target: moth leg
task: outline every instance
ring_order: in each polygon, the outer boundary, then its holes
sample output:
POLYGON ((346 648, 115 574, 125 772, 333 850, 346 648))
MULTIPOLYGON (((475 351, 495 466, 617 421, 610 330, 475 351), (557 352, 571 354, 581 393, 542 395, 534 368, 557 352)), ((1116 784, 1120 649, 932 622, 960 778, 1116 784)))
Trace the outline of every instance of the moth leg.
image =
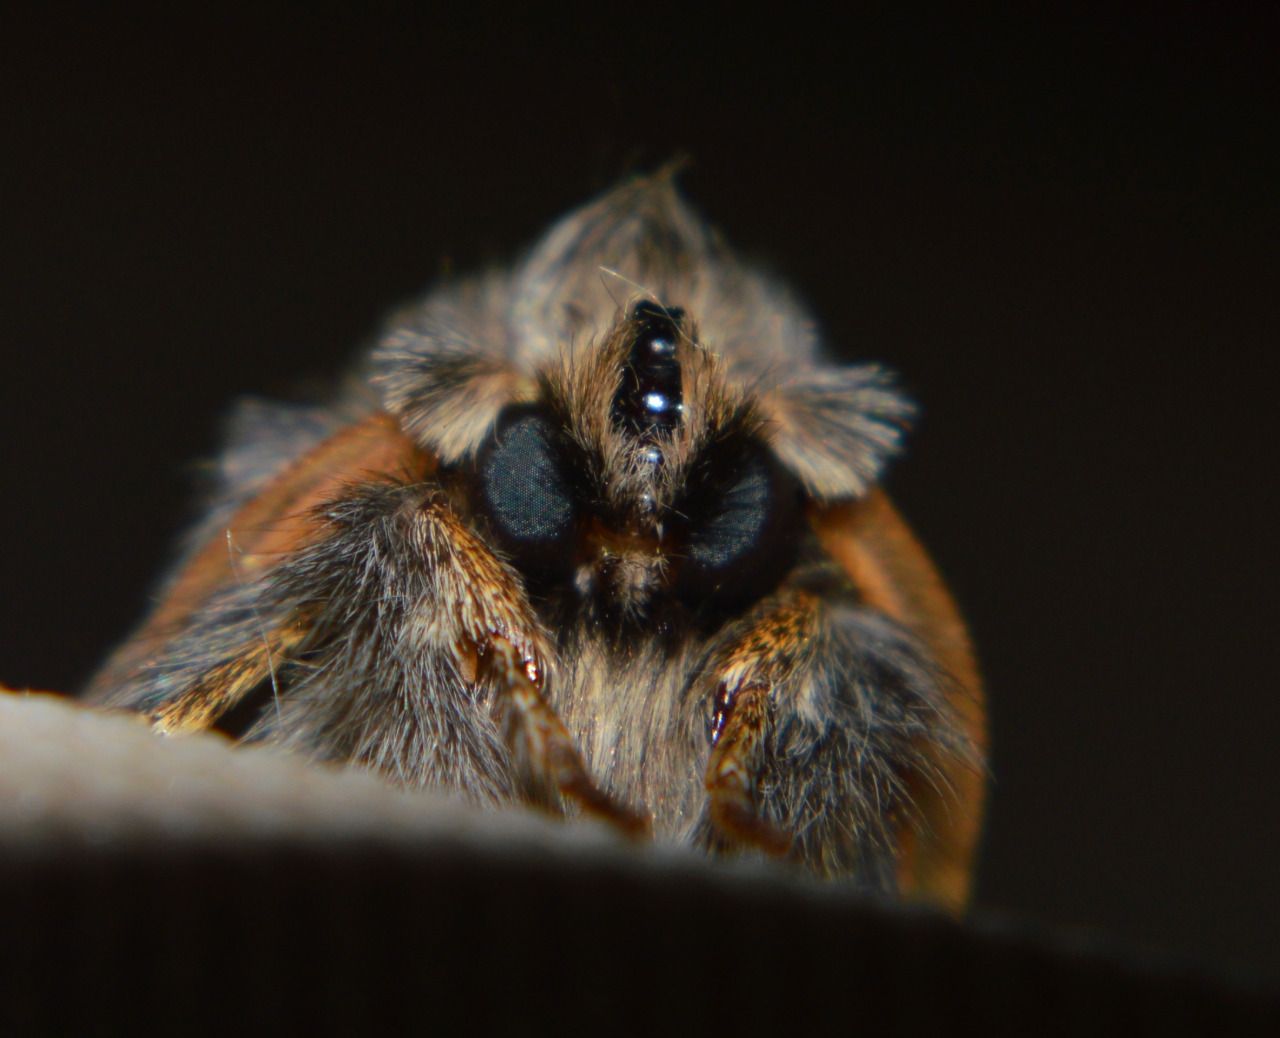
POLYGON ((508 639, 496 635, 492 641, 495 659, 505 686, 504 694, 515 720, 511 737, 522 742, 525 755, 539 774, 562 795, 578 804, 586 814, 601 819, 631 837, 649 837, 652 829, 649 817, 623 806, 600 788, 592 778, 570 733, 540 692, 541 674, 535 661, 524 657, 508 639))
POLYGON ((518 579, 493 553, 485 542, 462 523, 445 501, 436 499, 418 508, 413 520, 421 535, 412 539, 434 557, 437 587, 452 587, 449 597, 462 604, 458 611, 464 634, 474 647, 477 661, 462 663, 473 679, 480 675, 482 657, 496 680, 498 694, 511 712, 507 743, 521 742, 525 758, 537 778, 592 815, 635 837, 649 833, 649 820, 621 804, 599 787, 590 775, 569 731, 541 694, 548 648, 518 579))
POLYGON ((921 643, 901 625, 842 592, 783 591, 734 625, 703 671, 713 688, 712 745, 705 774, 711 845, 746 846, 803 863, 818 875, 853 877, 871 889, 894 890, 904 847, 924 824, 912 794, 922 783, 936 785, 940 794, 949 795, 944 761, 972 759, 973 752, 947 700, 950 681, 921 643))
POLYGON ((706 772, 705 785, 709 798, 711 822, 721 834, 738 843, 759 848, 771 856, 783 858, 791 848, 791 838, 758 816, 754 802, 768 712, 767 703, 769 689, 759 686, 749 686, 732 692, 723 689, 718 696, 716 712, 718 729, 706 772))
POLYGON ((270 681, 273 698, 281 694, 281 673, 310 634, 310 617, 303 611, 283 608, 263 600, 257 582, 217 588, 204 603, 181 621, 158 626, 129 644, 96 684, 93 697, 103 706, 132 710, 149 719, 160 734, 180 734, 208 729, 257 689, 270 681))
POLYGON ((630 835, 647 831, 648 821, 615 801, 590 777, 572 737, 541 694, 551 650, 517 576, 452 509, 433 485, 373 482, 351 486, 310 515, 308 536, 258 578, 217 588, 181 621, 147 635, 102 698, 106 704, 140 711, 163 733, 207 729, 269 680, 275 705, 267 702, 244 738, 278 743, 314 759, 363 763, 408 786, 442 784, 494 803, 511 799, 512 742, 518 742, 532 779, 630 835), (489 711, 495 704, 505 716, 507 732, 500 734, 489 711))
POLYGON ((372 483, 354 487, 324 509, 324 535, 278 566, 269 595, 297 615, 310 608, 306 670, 285 700, 282 719, 268 717, 257 734, 313 756, 371 764, 407 785, 443 784, 496 803, 517 797, 544 807, 561 795, 628 834, 642 832, 648 823, 608 795, 590 776, 569 732, 543 696, 543 686, 555 676, 552 644, 528 600, 521 579, 457 513, 442 490, 431 485, 372 483))
POLYGON ((220 716, 239 703, 247 694, 267 680, 275 681, 275 664, 289 654, 301 641, 305 633, 301 627, 290 628, 263 634, 245 647, 241 653, 205 672, 198 681, 175 698, 154 709, 150 715, 154 730, 161 734, 176 734, 206 729, 215 723, 220 716))
POLYGON ((708 798, 710 823, 718 833, 732 843, 755 847, 774 857, 786 856, 792 845, 791 837, 760 816, 757 806, 757 789, 764 763, 766 737, 771 717, 771 700, 807 660, 819 622, 818 603, 812 596, 798 592, 761 616, 717 656, 712 669, 716 685, 711 736, 712 745, 704 780, 708 798))

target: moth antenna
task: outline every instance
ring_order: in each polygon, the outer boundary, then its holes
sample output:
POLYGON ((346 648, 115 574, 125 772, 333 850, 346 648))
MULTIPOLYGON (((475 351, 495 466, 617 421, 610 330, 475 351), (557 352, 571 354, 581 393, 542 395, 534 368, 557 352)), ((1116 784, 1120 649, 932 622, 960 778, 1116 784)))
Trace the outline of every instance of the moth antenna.
MULTIPOLYGON (((672 323, 678 335, 691 347, 697 347, 697 343, 685 331, 681 322, 674 319, 669 308, 658 296, 653 290, 627 277, 617 270, 601 265, 598 269, 602 272, 632 287, 652 301, 672 323)), ((616 304, 617 300, 609 289, 609 283, 602 278, 601 283, 616 304)))
MULTIPOLYGON (((637 288, 647 295, 653 295, 650 291, 638 285, 626 278, 619 272, 607 267, 601 265, 598 269, 602 275, 608 275, 612 277, 625 282, 637 288)), ((600 280, 602 286, 609 295, 615 306, 622 306, 619 300, 614 294, 611 284, 607 278, 602 276, 600 280)))

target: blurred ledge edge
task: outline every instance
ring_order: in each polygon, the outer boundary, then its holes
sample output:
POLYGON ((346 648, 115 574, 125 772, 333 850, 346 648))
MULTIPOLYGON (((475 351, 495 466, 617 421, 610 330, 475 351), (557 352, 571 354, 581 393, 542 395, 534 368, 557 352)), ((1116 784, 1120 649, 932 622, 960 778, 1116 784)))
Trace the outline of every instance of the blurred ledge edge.
POLYGON ((10 993, 0 1003, 0 1034, 133 1033, 149 1025, 180 1033, 213 1033, 250 1024, 284 1033, 341 1033, 466 1027, 468 1033, 547 1032, 695 1033, 714 1029, 786 1035, 835 1029, 882 1034, 1083 1034, 1116 1027, 1135 1035, 1280 1033, 1280 993, 1260 978, 1236 976, 978 913, 961 924, 930 911, 884 905, 753 865, 721 866, 672 850, 633 850, 590 826, 557 826, 522 813, 474 812, 444 798, 391 791, 362 773, 308 768, 268 751, 237 749, 217 738, 157 739, 134 719, 92 713, 52 696, 0 696, 0 967, 10 993))

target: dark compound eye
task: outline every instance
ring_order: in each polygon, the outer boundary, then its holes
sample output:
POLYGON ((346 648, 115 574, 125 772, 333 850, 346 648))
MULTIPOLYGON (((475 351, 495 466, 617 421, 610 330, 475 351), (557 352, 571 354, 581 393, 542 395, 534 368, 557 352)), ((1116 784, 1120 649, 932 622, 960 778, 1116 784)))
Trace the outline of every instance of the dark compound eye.
POLYGON ((682 592, 693 605, 698 598, 724 604, 748 602, 768 592, 792 565, 799 544, 800 492, 798 485, 763 445, 751 443, 712 463, 706 483, 686 500, 682 509, 687 518, 686 560, 681 573, 682 592))
POLYGON ((535 410, 520 408, 505 412, 477 460, 477 486, 481 505, 503 547, 546 568, 564 555, 562 550, 573 533, 576 511, 568 469, 556 442, 555 430, 546 416, 535 410))
POLYGON ((739 478, 727 488, 702 525, 691 534, 688 553, 690 558, 698 567, 713 571, 724 570, 749 555, 765 531, 772 509, 773 490, 768 469, 760 455, 753 455, 744 462, 739 478))

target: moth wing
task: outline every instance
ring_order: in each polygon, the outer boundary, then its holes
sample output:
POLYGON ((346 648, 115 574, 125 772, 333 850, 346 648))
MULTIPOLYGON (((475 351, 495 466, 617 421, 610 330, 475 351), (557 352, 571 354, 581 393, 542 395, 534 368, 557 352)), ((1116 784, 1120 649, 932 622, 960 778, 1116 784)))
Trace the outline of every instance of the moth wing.
MULTIPOLYGON (((818 507, 811 518, 824 549, 841 565, 870 607, 875 608, 914 632, 951 679, 946 696, 978 760, 984 758, 987 740, 983 689, 969 635, 957 607, 926 552, 884 493, 877 489, 858 501, 818 507)), ((903 893, 960 910, 968 900, 974 856, 981 826, 985 791, 985 773, 970 759, 935 748, 931 762, 942 781, 919 775, 909 787, 922 824, 918 829, 904 826, 900 834, 899 886, 903 893)))
MULTIPOLYGON (((128 687, 132 676, 163 653, 172 636, 221 589, 254 581, 319 533, 314 510, 341 494, 345 486, 381 476, 423 479, 435 468, 435 461, 408 439, 391 416, 380 412, 342 428, 287 464, 210 536, 193 547, 178 572, 172 576, 152 613, 96 674, 85 691, 87 700, 129 707, 128 687)), ((201 727, 213 719, 200 712, 201 727)))

